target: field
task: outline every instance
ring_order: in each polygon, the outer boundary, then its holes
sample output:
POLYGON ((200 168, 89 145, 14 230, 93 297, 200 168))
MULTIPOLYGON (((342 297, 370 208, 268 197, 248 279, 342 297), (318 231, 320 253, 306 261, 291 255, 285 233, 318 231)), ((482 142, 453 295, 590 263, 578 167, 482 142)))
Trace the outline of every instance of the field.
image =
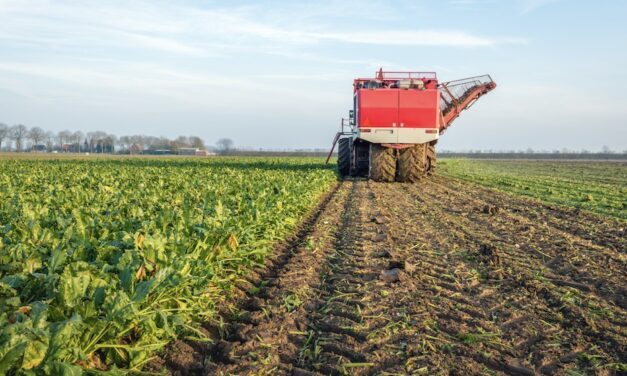
POLYGON ((440 165, 444 174, 516 194, 537 198, 543 201, 578 207, 627 220, 627 162, 623 162, 540 161, 500 160, 483 161, 479 160, 456 159, 446 160, 440 165))
POLYGON ((80 370, 186 374, 363 374, 394 375, 417 374, 609 375, 627 372, 627 315, 625 208, 626 167, 624 163, 544 162, 443 160, 437 175, 418 184, 389 184, 358 180, 336 181, 334 170, 323 166, 320 159, 114 159, 94 160, 0 159, 0 373, 80 374, 80 370))

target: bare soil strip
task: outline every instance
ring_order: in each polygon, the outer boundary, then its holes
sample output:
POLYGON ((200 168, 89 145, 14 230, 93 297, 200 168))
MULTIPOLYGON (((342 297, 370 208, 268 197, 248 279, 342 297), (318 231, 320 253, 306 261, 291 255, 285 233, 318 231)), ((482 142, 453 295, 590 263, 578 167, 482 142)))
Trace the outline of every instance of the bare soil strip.
POLYGON ((508 204, 503 208, 526 217, 531 221, 538 222, 583 238, 599 245, 623 252, 627 249, 627 229, 625 221, 609 217, 602 217, 597 214, 573 208, 551 204, 539 204, 539 201, 524 197, 506 193, 495 194, 495 190, 488 188, 459 179, 436 176, 432 182, 463 193, 468 197, 478 199, 488 203, 495 199, 508 204))
POLYGON ((225 312, 226 331, 209 330, 216 341, 210 345, 183 343, 170 349, 165 363, 174 374, 349 374, 353 375, 456 374, 565 375, 575 373, 609 375, 619 373, 627 367, 627 306, 624 222, 501 193, 459 180, 437 177, 412 185, 345 180, 297 236, 277 253, 277 258, 242 282, 236 311, 225 312))

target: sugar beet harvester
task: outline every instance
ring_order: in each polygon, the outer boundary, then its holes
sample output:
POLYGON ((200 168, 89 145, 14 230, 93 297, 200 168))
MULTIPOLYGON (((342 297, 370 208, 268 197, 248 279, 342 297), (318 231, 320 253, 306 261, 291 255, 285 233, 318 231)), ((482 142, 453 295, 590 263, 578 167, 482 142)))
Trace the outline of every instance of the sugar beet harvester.
POLYGON ((494 89, 496 85, 489 75, 479 76, 453 81, 438 83, 435 72, 384 72, 381 68, 376 74, 376 78, 359 78, 354 80, 354 107, 348 119, 342 119, 340 129, 336 135, 327 161, 338 143, 338 169, 341 177, 354 176, 368 177, 376 181, 392 182, 390 181, 415 182, 424 176, 432 174, 435 168, 436 159, 435 146, 439 138, 464 109, 468 109, 483 95, 494 89))

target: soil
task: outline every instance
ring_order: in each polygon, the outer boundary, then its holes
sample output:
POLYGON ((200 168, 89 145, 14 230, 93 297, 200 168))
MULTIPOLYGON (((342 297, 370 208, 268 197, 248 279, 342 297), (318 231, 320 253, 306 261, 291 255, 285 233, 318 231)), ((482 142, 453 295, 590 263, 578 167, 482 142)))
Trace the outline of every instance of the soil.
POLYGON ((240 283, 237 296, 223 312, 224 325, 205 327, 212 343, 175 342, 149 368, 164 368, 174 375, 278 375, 393 375, 422 374, 465 375, 494 374, 521 375, 620 374, 627 369, 627 268, 625 222, 499 192, 459 180, 437 176, 415 184, 385 183, 357 180, 342 181, 303 224, 294 237, 278 247, 274 257, 240 283))

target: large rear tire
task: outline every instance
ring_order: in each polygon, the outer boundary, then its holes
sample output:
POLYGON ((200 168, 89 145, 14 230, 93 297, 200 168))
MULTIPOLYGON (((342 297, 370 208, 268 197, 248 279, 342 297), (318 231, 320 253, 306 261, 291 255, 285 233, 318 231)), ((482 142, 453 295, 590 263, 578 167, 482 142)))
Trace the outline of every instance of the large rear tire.
POLYGON ((337 162, 339 175, 343 178, 349 176, 350 174, 351 145, 350 144, 351 138, 341 138, 338 142, 338 160, 337 162))
POLYGON ((396 161, 395 150, 391 148, 387 148, 376 144, 370 144, 369 178, 375 181, 384 182, 393 182, 395 177, 396 169, 396 161))
POLYGON ((399 158, 399 169, 398 180, 401 182, 407 182, 414 183, 420 180, 426 173, 426 154, 427 144, 416 144, 416 145, 401 150, 399 158))
POLYGON ((436 156, 435 143, 429 143, 427 149, 427 166, 426 171, 428 175, 432 175, 435 173, 436 163, 436 156))

